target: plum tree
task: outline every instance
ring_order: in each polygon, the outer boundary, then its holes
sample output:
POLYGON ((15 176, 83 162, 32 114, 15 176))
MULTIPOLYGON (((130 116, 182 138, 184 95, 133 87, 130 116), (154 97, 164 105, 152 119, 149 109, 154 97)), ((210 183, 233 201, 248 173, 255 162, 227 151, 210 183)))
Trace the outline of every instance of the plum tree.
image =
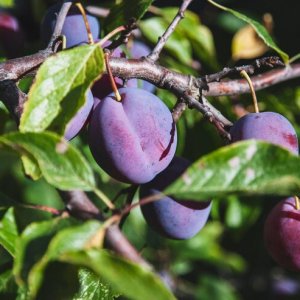
POLYGON ((273 258, 279 265, 294 271, 300 271, 300 242, 299 238, 300 230, 300 210, 296 208, 294 196, 283 200, 274 207, 268 216, 264 228, 264 239, 266 247, 273 258))
POLYGON ((92 153, 99 166, 116 179, 122 181, 130 183, 139 184, 147 182, 153 179, 155 175, 160 172, 168 166, 174 155, 177 143, 177 134, 176 127, 171 114, 167 107, 158 97, 144 90, 135 88, 121 88, 119 91, 122 98, 121 102, 116 101, 114 94, 110 94, 98 104, 92 116, 89 128, 89 145, 92 153))
MULTIPOLYGON (((87 29, 86 28, 83 17, 79 11, 75 6, 69 12, 65 20, 62 30, 61 34, 66 36, 66 46, 67 48, 75 46, 88 41, 87 29)), ((41 27, 41 37, 45 44, 48 43, 54 30, 56 22, 57 15, 60 10, 62 4, 55 4, 47 10, 46 14, 43 19, 41 27)), ((100 28, 98 20, 94 17, 88 14, 87 15, 87 19, 90 26, 91 32, 94 39, 97 39, 99 36, 100 28)))
POLYGON ((75 116, 71 119, 67 125, 65 130, 64 137, 68 140, 70 140, 76 136, 84 126, 90 114, 94 104, 94 100, 92 92, 89 90, 86 96, 86 100, 84 105, 78 110, 75 116))
POLYGON ((0 45, 3 50, 5 55, 10 58, 16 57, 22 53, 24 45, 24 35, 19 23, 17 19, 9 13, 4 11, 0 11, 0 45))
MULTIPOLYGON (((190 201, 180 201, 170 197, 166 196, 161 199, 141 206, 141 209, 147 223, 157 232, 166 237, 173 239, 187 239, 196 235, 203 227, 206 223, 211 209, 211 202, 209 201, 202 202, 190 201)), ((190 164, 187 160, 179 157, 174 157, 174 158, 168 167, 162 172, 156 176, 153 180, 148 183, 141 185, 140 192, 140 197, 142 198, 157 194, 161 192, 184 172, 190 164)))
POLYGON ((230 130, 231 137, 233 142, 250 139, 255 139, 264 140, 269 142, 283 147, 289 150, 294 154, 298 154, 298 142, 297 135, 293 127, 289 121, 285 117, 280 114, 273 112, 262 112, 260 113, 250 113, 239 119, 230 130))

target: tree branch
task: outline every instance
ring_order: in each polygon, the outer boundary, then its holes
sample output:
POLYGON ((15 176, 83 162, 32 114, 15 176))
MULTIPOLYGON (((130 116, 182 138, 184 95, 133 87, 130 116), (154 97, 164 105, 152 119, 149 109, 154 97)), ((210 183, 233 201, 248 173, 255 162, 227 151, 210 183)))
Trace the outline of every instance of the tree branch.
MULTIPOLYGON (((93 203, 88 197, 85 192, 77 190, 78 191, 60 191, 60 194, 70 215, 82 220, 95 219, 102 221, 104 220, 104 218, 100 211, 93 203)), ((105 238, 107 245, 117 253, 125 258, 134 262, 151 268, 151 267, 141 256, 124 235, 119 228, 118 225, 113 225, 107 228, 105 238)))
MULTIPOLYGON (((251 78, 255 90, 261 90, 265 88, 273 86, 277 84, 291 79, 300 77, 300 64, 289 65, 282 69, 269 71, 259 75, 253 76, 251 78)), ((231 80, 219 82, 213 82, 208 84, 210 90, 202 92, 204 95, 209 96, 237 95, 250 92, 250 90, 246 80, 242 79, 236 80, 231 80)))
POLYGON ((157 61, 161 52, 169 38, 175 30, 180 21, 184 18, 184 13, 187 9, 192 0, 183 0, 183 2, 178 12, 173 20, 162 36, 160 37, 158 42, 153 50, 146 58, 152 61, 157 61))

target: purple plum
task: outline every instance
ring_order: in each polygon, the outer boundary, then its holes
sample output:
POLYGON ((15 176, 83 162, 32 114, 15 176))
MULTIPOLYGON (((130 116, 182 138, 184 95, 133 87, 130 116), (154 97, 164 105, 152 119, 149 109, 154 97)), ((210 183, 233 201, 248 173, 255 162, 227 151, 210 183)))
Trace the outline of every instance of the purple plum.
POLYGON ((158 97, 144 90, 135 88, 121 88, 119 91, 122 98, 121 102, 117 101, 114 94, 110 94, 99 103, 92 115, 89 130, 89 146, 94 157, 99 166, 115 179, 128 183, 139 184, 147 182, 153 179, 156 175, 167 167, 173 158, 176 149, 177 141, 177 136, 176 125, 168 108, 158 97))
POLYGON ((300 211, 296 208, 294 196, 283 200, 274 207, 268 216, 264 228, 264 239, 267 250, 276 262, 280 265, 288 269, 295 271, 300 271, 300 241, 299 237, 300 233, 300 211))
MULTIPOLYGON (((182 201, 166 196, 161 199, 141 206, 142 212, 146 221, 155 231, 168 238, 181 240, 184 239, 188 239, 196 235, 203 227, 206 223, 211 209, 211 201, 205 201, 201 202, 193 201, 182 201)), ((190 164, 187 160, 179 157, 174 157, 174 158, 168 167, 154 178, 151 182, 141 185, 140 192, 140 198, 144 198, 150 196, 155 195, 161 192, 169 185, 183 174, 190 164)))
POLYGON ((86 123, 91 112, 94 104, 94 100, 93 95, 90 90, 89 90, 86 97, 86 101, 84 105, 78 110, 76 114, 69 122, 66 127, 64 136, 66 140, 70 140, 75 137, 86 124, 86 123))
POLYGON ((0 11, 0 43, 2 50, 3 48, 4 53, 8 58, 12 58, 17 57, 22 54, 24 46, 24 35, 19 23, 17 19, 13 16, 7 12, 0 11))
POLYGON ((289 150, 294 154, 298 154, 298 141, 296 133, 293 127, 289 121, 283 116, 277 113, 273 112, 262 112, 260 113, 250 113, 239 119, 233 126, 230 131, 232 140, 234 142, 242 140, 253 139, 263 140, 283 147, 289 150))
MULTIPOLYGON (((75 6, 69 12, 65 20, 62 30, 62 35, 66 35, 66 47, 69 48, 83 43, 88 42, 88 37, 86 28, 83 17, 80 12, 75 6)), ((62 5, 59 3, 49 8, 44 17, 42 22, 41 31, 41 36, 46 45, 50 40, 52 34, 54 30, 56 23, 57 15, 59 12, 62 5)), ((90 26, 91 31, 92 35, 95 40, 99 37, 100 29, 99 23, 97 19, 93 16, 87 14, 87 19, 90 26)))

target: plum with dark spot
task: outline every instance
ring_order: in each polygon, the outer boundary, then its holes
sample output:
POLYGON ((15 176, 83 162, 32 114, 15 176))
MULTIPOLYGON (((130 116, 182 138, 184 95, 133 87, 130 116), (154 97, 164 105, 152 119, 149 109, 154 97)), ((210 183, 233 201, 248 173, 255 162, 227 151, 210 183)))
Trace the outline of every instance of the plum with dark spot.
MULTIPOLYGON (((203 227, 206 223, 211 209, 211 201, 205 201, 200 202, 194 201, 182 201, 166 196, 159 200, 140 206, 145 219, 152 228, 163 236, 173 239, 188 239, 196 235, 203 227)), ((174 158, 168 167, 162 172, 155 177, 152 181, 141 186, 140 191, 140 198, 144 198, 150 196, 155 195, 161 192, 169 185, 183 174, 190 164, 187 160, 179 157, 174 157, 174 158)))
POLYGON ((66 127, 64 136, 66 140, 70 140, 75 137, 86 124, 88 118, 92 110, 94 104, 94 100, 93 95, 90 90, 89 90, 86 97, 86 100, 83 106, 79 109, 75 115, 69 122, 66 127))
POLYGON ((13 58, 21 55, 24 47, 24 35, 19 23, 17 19, 9 13, 4 11, 0 11, 0 44, 1 48, 6 56, 10 58, 13 58))
MULTIPOLYGON (((66 35, 66 47, 69 48, 78 45, 82 43, 88 42, 88 36, 86 28, 83 17, 80 12, 76 7, 72 7, 69 12, 65 20, 62 30, 62 35, 66 35)), ((55 27, 57 16, 61 8, 62 4, 56 4, 48 9, 46 14, 43 19, 41 27, 41 37, 45 44, 49 42, 55 27)), ((88 14, 87 13, 87 18, 91 31, 93 38, 95 39, 99 38, 100 28, 97 18, 88 14)))
POLYGON ((250 113, 239 119, 233 126, 230 131, 231 137, 233 142, 250 139, 254 139, 263 140, 283 147, 289 150, 294 154, 298 154, 298 141, 296 133, 293 127, 289 121, 285 117, 280 114, 273 112, 262 112, 260 113, 250 113))
POLYGON ((274 207, 268 216, 264 228, 264 240, 266 247, 273 258, 278 264, 288 269, 295 271, 300 271, 300 238, 299 240, 300 232, 300 210, 297 210, 294 196, 283 200, 274 207))
POLYGON ((101 168, 114 178, 120 181, 136 184, 141 184, 152 180, 156 175, 167 167, 173 158, 176 149, 177 141, 177 136, 176 125, 168 108, 158 97, 144 90, 135 88, 121 88, 119 91, 122 98, 121 102, 116 101, 114 94, 110 94, 99 103, 92 115, 89 130, 89 145, 94 158, 101 168))

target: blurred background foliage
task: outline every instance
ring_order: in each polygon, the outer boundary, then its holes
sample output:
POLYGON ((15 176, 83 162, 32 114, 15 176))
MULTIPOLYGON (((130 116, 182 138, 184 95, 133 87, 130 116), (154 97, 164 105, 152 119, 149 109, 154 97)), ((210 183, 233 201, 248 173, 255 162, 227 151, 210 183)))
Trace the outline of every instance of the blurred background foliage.
MULTIPOLYGON (((227 198, 213 199, 213 207, 209 222, 197 236, 187 241, 172 241, 162 238, 150 229, 143 219, 139 209, 132 210, 123 225, 124 232, 145 258, 151 262, 170 286, 174 288, 179 299, 221 300, 254 299, 300 299, 300 275, 284 270, 274 263, 264 248, 262 236, 264 221, 268 213, 278 200, 274 198, 264 199, 260 198, 242 199, 232 196, 227 198)), ((161 56, 160 63, 168 67, 186 74, 199 76, 215 72, 223 67, 246 63, 258 57, 273 54, 257 37, 247 25, 228 13, 223 12, 201 0, 195 0, 186 16, 171 38, 161 56)), ((23 204, 37 204, 63 209, 63 204, 56 190, 42 179, 34 182, 24 176, 20 160, 14 154, 0 151, 0 197, 16 200, 16 207, 14 211, 18 232, 22 231, 30 222, 52 218, 49 214, 26 208, 23 204)), ((299 15, 300 2, 288 0, 242 0, 218 1, 263 23, 282 49, 292 56, 300 52, 300 21, 299 15)), ((225 144, 212 127, 195 111, 187 110, 178 123, 179 139, 177 154, 185 157, 193 161, 225 144)), ((258 92, 259 106, 262 111, 275 111, 287 117, 300 135, 300 93, 299 78, 258 92)), ((23 55, 33 53, 41 48, 39 25, 45 10, 56 1, 46 0, 16 0, 9 9, 20 21, 26 37, 23 55)), ((169 23, 182 1, 157 0, 140 23, 140 30, 136 35, 151 47, 169 23)), ((248 94, 239 96, 213 98, 209 100, 232 121, 253 110, 251 98, 248 94)), ((100 187, 111 198, 115 198, 118 191, 127 186, 110 179, 93 160, 86 142, 86 131, 71 142, 81 149, 93 167, 100 187)), ((4 248, 0 247, 0 299, 14 299, 18 297, 11 275, 12 259, 4 248)), ((55 275, 60 279, 71 274, 68 282, 89 280, 94 274, 82 269, 78 280, 69 266, 59 265, 51 267, 61 271, 55 275)), ((0 102, 0 134, 16 130, 16 126, 0 102)), ((177 99, 169 91, 157 90, 156 94, 171 108, 177 99)), ((98 1, 84 1, 86 5, 99 6, 109 8, 115 1, 98 1)), ((110 291, 106 294, 98 294, 92 299, 111 299, 117 295, 110 291)), ((46 282, 39 299, 51 299, 46 296, 50 289, 46 282)), ((77 295, 72 299, 85 299, 79 283, 77 295)), ((122 194, 117 200, 117 205, 122 206, 126 200, 122 194)), ((0 210, 1 221, 0 230, 7 210, 0 210)), ((28 89, 30 81, 21 82, 23 90, 28 89)), ((99 18, 100 24, 104 24, 104 18, 99 18)), ((63 299, 61 294, 55 299, 63 299)), ((98 206, 103 205, 94 199, 98 206)))

